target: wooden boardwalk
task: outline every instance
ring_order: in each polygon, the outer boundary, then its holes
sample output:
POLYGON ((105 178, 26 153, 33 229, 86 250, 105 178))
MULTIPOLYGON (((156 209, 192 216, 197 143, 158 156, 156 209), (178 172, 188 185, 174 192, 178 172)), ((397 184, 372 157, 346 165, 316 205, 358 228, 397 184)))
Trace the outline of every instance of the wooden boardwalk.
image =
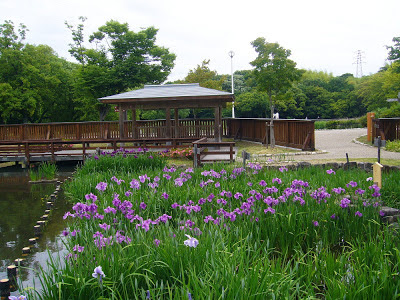
MULTIPOLYGON (((172 120, 168 127, 165 120, 135 121, 135 128, 132 121, 124 121, 122 139, 119 122, 85 122, 34 124, 6 125, 0 125, 0 162, 6 162, 15 161, 27 164, 38 161, 82 161, 98 148, 116 150, 122 147, 134 148, 165 149, 194 146, 193 142, 206 138, 208 142, 221 141, 219 137, 223 136, 237 140, 246 140, 260 142, 264 144, 269 144, 269 119, 247 119, 231 118, 222 120, 221 127, 216 129, 214 119, 182 120, 172 120)), ((274 120, 275 135, 276 145, 291 147, 306 150, 315 150, 314 122, 306 120, 274 120)), ((224 145, 230 148, 229 160, 232 160, 232 146, 224 145)))

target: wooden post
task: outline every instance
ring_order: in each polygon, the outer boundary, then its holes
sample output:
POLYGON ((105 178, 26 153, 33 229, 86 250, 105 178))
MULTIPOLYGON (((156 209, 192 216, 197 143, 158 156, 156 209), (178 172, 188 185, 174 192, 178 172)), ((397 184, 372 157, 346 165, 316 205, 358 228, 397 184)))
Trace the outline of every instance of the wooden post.
POLYGON ((136 117, 136 108, 132 108, 132 138, 135 139, 137 138, 136 130, 137 126, 136 117))
POLYGON ((197 168, 198 167, 197 158, 197 154, 198 148, 197 144, 194 144, 193 151, 194 157, 193 162, 194 168, 197 168))
POLYGON ((41 226, 39 225, 35 225, 34 228, 34 235, 36 236, 40 236, 41 234, 41 226))
POLYGON ((122 139, 124 138, 124 113, 123 109, 122 104, 119 104, 119 138, 122 139))
POLYGON ((222 112, 220 104, 219 106, 215 107, 214 114, 215 112, 214 127, 214 138, 216 142, 221 142, 221 129, 222 131, 221 122, 221 114, 222 112))
POLYGON ((25 153, 26 165, 29 166, 30 162, 29 146, 29 144, 27 141, 25 144, 25 153))
POLYGON ((168 106, 166 109, 166 130, 165 137, 167 138, 171 138, 171 116, 170 109, 168 106))
POLYGON ((1 298, 10 296, 10 284, 9 279, 1 279, 0 282, 0 296, 1 298))
POLYGON ((179 138, 180 137, 179 134, 179 119, 178 108, 175 108, 174 111, 174 120, 175 124, 173 125, 175 125, 174 136, 175 138, 179 138))
POLYGON ((55 160, 55 154, 54 151, 55 153, 54 148, 54 142, 51 142, 51 160, 54 164, 55 160))
POLYGON ((369 142, 373 142, 374 137, 373 135, 374 127, 373 120, 375 117, 375 113, 371 112, 367 113, 367 139, 369 142))
POLYGON ((18 266, 22 266, 24 264, 25 260, 26 259, 20 258, 18 258, 14 260, 15 265, 18 266))
POLYGON ((381 137, 382 136, 378 136, 378 163, 380 163, 381 147, 382 144, 381 137))
POLYGON ((10 282, 10 287, 11 287, 15 288, 17 281, 17 266, 13 265, 11 265, 7 267, 7 276, 10 282))
POLYGON ((81 137, 80 124, 81 123, 77 123, 76 126, 76 139, 79 140, 80 140, 81 137))
POLYGON ((379 163, 377 162, 373 164, 373 178, 374 184, 375 184, 380 188, 382 188, 382 170, 383 166, 379 163))
POLYGON ((244 150, 242 151, 243 165, 244 170, 246 167, 246 160, 251 158, 250 153, 248 153, 244 150))

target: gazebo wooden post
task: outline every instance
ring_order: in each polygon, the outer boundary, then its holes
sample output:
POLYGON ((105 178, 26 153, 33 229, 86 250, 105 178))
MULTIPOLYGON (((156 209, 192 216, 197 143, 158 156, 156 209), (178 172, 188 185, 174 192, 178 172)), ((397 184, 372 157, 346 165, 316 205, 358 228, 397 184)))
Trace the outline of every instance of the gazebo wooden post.
POLYGON ((174 119, 175 125, 174 136, 175 138, 179 138, 180 137, 179 134, 179 128, 180 130, 179 123, 179 119, 178 108, 175 108, 174 111, 174 119))
POLYGON ((119 104, 119 138, 122 139, 124 138, 124 118, 125 114, 124 113, 122 104, 119 104))
POLYGON ((217 105, 219 106, 215 107, 215 113, 214 132, 214 137, 216 142, 220 142, 222 141, 221 134, 221 130, 222 128, 221 123, 222 119, 221 116, 222 108, 221 110, 221 105, 217 105))
POLYGON ((137 130, 136 115, 136 108, 134 107, 132 107, 132 138, 135 139, 137 138, 137 133, 136 135, 137 130))
MULTIPOLYGON (((165 137, 170 139, 171 137, 171 118, 170 107, 167 107, 166 110, 166 130, 165 137)), ((169 145, 171 145, 171 143, 169 142, 166 143, 169 145)))

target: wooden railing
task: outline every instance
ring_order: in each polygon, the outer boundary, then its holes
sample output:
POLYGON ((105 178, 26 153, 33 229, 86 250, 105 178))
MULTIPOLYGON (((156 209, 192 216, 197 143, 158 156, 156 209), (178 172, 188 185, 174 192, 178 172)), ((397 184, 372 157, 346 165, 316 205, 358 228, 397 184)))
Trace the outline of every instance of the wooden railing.
MULTIPOLYGON (((108 121, 104 122, 83 122, 61 123, 32 124, 10 125, 0 125, 0 144, 4 141, 41 141, 60 140, 65 142, 86 140, 91 141, 120 139, 119 124, 117 121, 108 121)), ((214 119, 178 120, 179 124, 175 124, 175 120, 172 120, 171 132, 167 133, 166 120, 136 121, 136 125, 134 129, 132 121, 124 121, 124 135, 123 139, 132 139, 133 135, 137 140, 156 139, 164 139, 169 136, 171 140, 184 139, 191 139, 196 140, 204 137, 213 138, 215 132, 214 123, 214 119)), ((314 122, 305 120, 275 120, 274 124, 276 144, 306 150, 313 150, 315 147, 314 132, 314 122)), ((265 143, 269 143, 269 129, 270 119, 230 119, 223 119, 221 131, 223 136, 265 143)))
POLYGON ((94 150, 100 148, 103 150, 116 150, 122 147, 126 149, 150 148, 163 149, 168 148, 191 147, 192 143, 195 139, 189 138, 149 138, 147 139, 121 139, 73 140, 67 142, 60 140, 36 140, 14 141, 0 141, 0 162, 9 161, 20 161, 29 164, 33 157, 37 160, 49 160, 54 161, 71 160, 70 157, 80 157, 74 160, 84 160, 90 150, 94 150))
POLYGON ((373 130, 373 137, 377 139, 379 135, 381 138, 383 140, 391 141, 396 140, 400 140, 400 118, 381 118, 377 119, 374 119, 373 122, 374 123, 373 130))
POLYGON ((200 166, 205 162, 220 161, 224 161, 234 162, 234 150, 235 142, 221 142, 211 141, 206 137, 191 143, 193 144, 194 162, 194 167, 200 166), (210 155, 214 155, 216 159, 209 159, 210 155), (224 150, 223 148, 229 148, 228 150, 224 150), (229 154, 229 159, 225 158, 229 154), (207 157, 208 155, 208 159, 204 159, 207 157))
MULTIPOLYGON (((42 140, 59 139, 67 141, 84 139, 88 140, 107 139, 113 139, 120 138, 119 133, 119 125, 118 121, 108 121, 104 122, 82 122, 60 123, 31 124, 11 125, 0 125, 0 141, 42 140)), ((172 124, 170 136, 173 138, 191 138, 214 137, 214 119, 205 119, 187 120, 179 120, 179 126, 175 126, 175 120, 172 120, 172 124)), ((141 139, 152 138, 166 138, 166 120, 146 120, 144 121, 136 121, 135 138, 141 139)), ((133 126, 133 121, 124 121, 124 138, 132 138, 133 126)), ((222 128, 226 130, 226 125, 222 128)))
MULTIPOLYGON (((276 146, 277 145, 296 148, 304 150, 314 150, 315 148, 314 121, 304 120, 293 120, 279 119, 273 121, 276 146)), ((227 123, 226 127, 228 128, 227 136, 233 138, 253 141, 260 142, 264 144, 270 143, 270 137, 269 133, 270 127, 270 119, 239 119, 226 119, 227 123)))

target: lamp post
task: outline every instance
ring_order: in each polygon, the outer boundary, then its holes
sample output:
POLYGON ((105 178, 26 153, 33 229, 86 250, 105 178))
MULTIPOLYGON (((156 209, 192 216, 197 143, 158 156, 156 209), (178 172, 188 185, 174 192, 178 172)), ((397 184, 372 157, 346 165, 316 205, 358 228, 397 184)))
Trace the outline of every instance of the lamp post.
MULTIPOLYGON (((231 58, 231 83, 232 90, 231 92, 233 96, 234 94, 234 87, 233 70, 233 57, 235 54, 232 50, 231 52, 230 50, 229 55, 231 58)), ((232 101, 232 118, 235 118, 234 103, 234 101, 232 101)))

